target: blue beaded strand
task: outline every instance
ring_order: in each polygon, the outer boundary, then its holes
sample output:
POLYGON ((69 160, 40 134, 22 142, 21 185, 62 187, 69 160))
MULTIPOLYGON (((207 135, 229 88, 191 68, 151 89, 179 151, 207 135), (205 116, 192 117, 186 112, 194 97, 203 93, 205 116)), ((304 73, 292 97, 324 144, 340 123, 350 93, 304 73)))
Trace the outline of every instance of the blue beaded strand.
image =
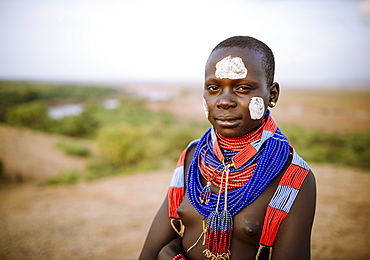
MULTIPOLYGON (((276 133, 263 144, 260 149, 254 157, 239 169, 235 169, 234 167, 230 167, 230 172, 239 171, 257 162, 256 168, 250 179, 244 186, 228 192, 228 210, 232 216, 236 215, 239 211, 256 200, 260 194, 264 191, 274 178, 281 172, 289 157, 290 150, 288 141, 278 128, 276 133)), ((187 177, 187 191, 189 199, 192 204, 199 213, 207 218, 213 211, 222 210, 222 207, 225 203, 224 193, 220 195, 220 201, 218 210, 216 207, 218 194, 212 193, 208 205, 202 204, 198 199, 203 187, 201 180, 201 171, 198 162, 198 155, 204 158, 205 162, 217 168, 222 164, 214 153, 212 147, 211 133, 212 129, 210 127, 200 140, 198 144, 192 160, 189 166, 187 177)), ((225 161, 229 161, 237 153, 235 151, 224 153, 225 161)))

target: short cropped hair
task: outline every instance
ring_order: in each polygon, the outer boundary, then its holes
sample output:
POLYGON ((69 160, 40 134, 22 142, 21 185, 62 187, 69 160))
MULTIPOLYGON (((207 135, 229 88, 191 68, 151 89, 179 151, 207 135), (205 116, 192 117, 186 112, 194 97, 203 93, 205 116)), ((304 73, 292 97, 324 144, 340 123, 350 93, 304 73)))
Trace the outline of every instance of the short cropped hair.
POLYGON ((273 53, 269 47, 264 43, 252 37, 248 36, 233 36, 221 42, 213 49, 211 53, 218 49, 225 48, 237 47, 242 48, 246 48, 250 50, 257 51, 261 53, 263 57, 262 60, 262 64, 261 64, 265 71, 266 79, 269 86, 273 84, 274 79, 275 65, 275 61, 273 53))

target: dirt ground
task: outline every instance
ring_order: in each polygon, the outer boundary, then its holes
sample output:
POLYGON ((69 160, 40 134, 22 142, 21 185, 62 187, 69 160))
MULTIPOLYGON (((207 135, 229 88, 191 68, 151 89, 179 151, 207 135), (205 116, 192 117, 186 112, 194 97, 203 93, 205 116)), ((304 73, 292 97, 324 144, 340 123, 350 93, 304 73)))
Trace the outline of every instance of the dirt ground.
MULTIPOLYGON (((0 259, 137 259, 151 221, 163 199, 171 177, 171 172, 150 172, 126 176, 118 176, 91 182, 83 182, 73 185, 41 186, 34 182, 6 184, 0 186, 0 259)), ((369 209, 370 189, 370 173, 362 171, 325 165, 310 165, 316 174, 318 189, 318 203, 312 238, 312 259, 370 259, 370 250, 367 244, 370 232, 369 209)))
MULTIPOLYGON (((63 155, 54 145, 62 137, 0 125, 0 156, 8 175, 14 181, 0 183, 0 259, 137 259, 152 219, 164 197, 171 177, 171 170, 117 176, 89 182, 81 182, 73 185, 41 186, 39 181, 65 169, 79 169, 84 167, 86 161, 63 155)), ((327 165, 310 164, 317 178, 318 194, 317 209, 312 238, 312 259, 370 259, 370 249, 367 242, 370 234, 370 172, 350 168, 327 165)), ((347 101, 349 95, 339 95, 335 98, 330 95, 311 96, 311 102, 298 93, 289 93, 296 99, 281 98, 281 108, 276 108, 274 116, 278 122, 285 120, 287 115, 294 116, 298 124, 335 133, 352 130, 369 130, 369 106, 365 101, 370 96, 361 94, 347 101), (344 109, 339 106, 339 102, 343 102, 344 109)), ((172 101, 153 102, 148 105, 153 109, 168 109, 185 117, 204 118, 198 98, 193 92, 185 93, 176 92, 172 101)))

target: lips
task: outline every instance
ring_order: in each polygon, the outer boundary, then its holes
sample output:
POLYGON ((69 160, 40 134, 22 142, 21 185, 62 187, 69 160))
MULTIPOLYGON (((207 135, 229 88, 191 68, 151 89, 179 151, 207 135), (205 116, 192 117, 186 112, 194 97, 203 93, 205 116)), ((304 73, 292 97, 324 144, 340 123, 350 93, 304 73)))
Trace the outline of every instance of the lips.
POLYGON ((220 115, 215 118, 216 122, 221 126, 226 127, 232 127, 238 125, 241 120, 241 118, 235 116, 229 115, 220 115))

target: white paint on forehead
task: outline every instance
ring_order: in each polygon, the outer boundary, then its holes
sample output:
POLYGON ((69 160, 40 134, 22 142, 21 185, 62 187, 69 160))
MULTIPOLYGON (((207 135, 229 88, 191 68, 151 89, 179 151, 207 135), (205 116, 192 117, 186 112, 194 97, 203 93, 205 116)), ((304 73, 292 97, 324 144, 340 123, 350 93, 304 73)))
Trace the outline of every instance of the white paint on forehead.
POLYGON ((250 115, 252 120, 258 120, 262 118, 265 110, 264 103, 263 99, 260 97, 252 97, 252 98, 249 105, 249 109, 250 115))
POLYGON ((221 79, 225 78, 232 79, 240 79, 245 78, 247 74, 247 70, 241 58, 239 57, 234 57, 228 56, 217 62, 215 75, 216 77, 221 79))

